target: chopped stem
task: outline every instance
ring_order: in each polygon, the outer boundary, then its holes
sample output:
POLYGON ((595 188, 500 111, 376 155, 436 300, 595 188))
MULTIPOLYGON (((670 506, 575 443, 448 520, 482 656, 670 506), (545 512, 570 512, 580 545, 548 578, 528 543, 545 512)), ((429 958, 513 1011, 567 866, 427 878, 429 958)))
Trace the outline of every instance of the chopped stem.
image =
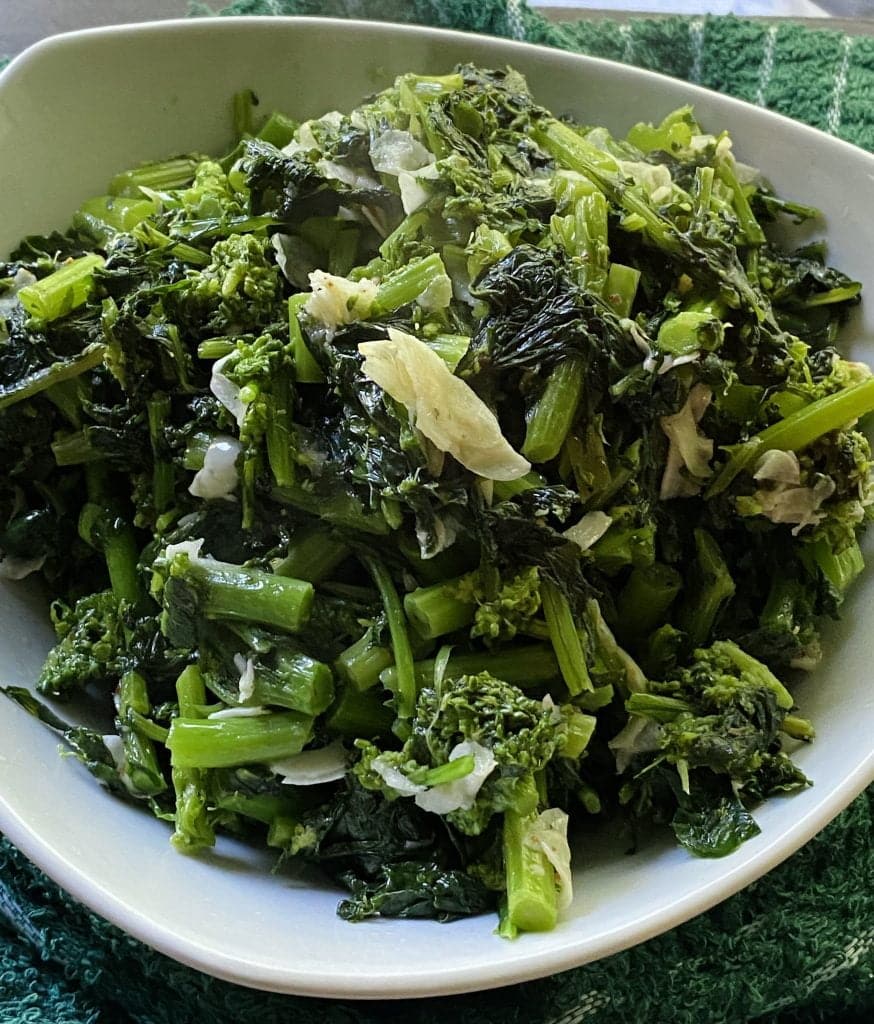
POLYGON ((585 364, 583 358, 572 356, 555 366, 542 393, 536 401, 527 418, 526 435, 522 450, 523 456, 534 463, 542 463, 553 459, 559 452, 575 419, 582 391, 585 374, 585 364))
POLYGON ((116 175, 111 181, 108 188, 109 193, 116 196, 120 195, 138 198, 142 196, 142 186, 158 192, 182 188, 190 184, 193 180, 197 166, 201 162, 201 158, 193 156, 185 156, 159 162, 147 163, 116 175))
POLYGON ((577 629, 569 603, 557 586, 548 580, 542 580, 540 586, 543 609, 556 657, 564 680, 570 694, 575 695, 594 688, 589 675, 580 635, 577 629))
POLYGON ((179 768, 221 768, 275 760, 299 754, 312 735, 312 717, 292 711, 284 711, 256 717, 213 719, 178 717, 173 720, 167 742, 173 766, 179 768))
POLYGON ((173 463, 164 458, 163 432, 164 424, 170 420, 171 402, 169 396, 161 394, 154 397, 146 403, 153 460, 153 499, 155 511, 159 514, 172 506, 175 499, 175 473, 173 463))
POLYGON ((616 315, 621 318, 629 317, 634 303, 641 275, 640 271, 635 268, 614 262, 610 265, 604 290, 605 299, 616 315))
POLYGON ((738 220, 738 224, 745 237, 746 244, 752 246, 762 246, 766 241, 765 234, 755 218, 746 195, 735 174, 731 158, 726 158, 719 161, 716 169, 716 173, 720 180, 732 190, 733 200, 733 207, 738 220))
POLYGON ((378 736, 390 734, 393 720, 393 715, 383 702, 385 695, 380 692, 362 692, 353 685, 346 685, 325 720, 326 729, 333 734, 352 739, 372 739, 378 736))
POLYGON ((398 718, 403 722, 410 720, 414 715, 417 692, 413 657, 404 609, 390 574, 383 564, 370 555, 359 555, 360 559, 367 569, 380 593, 391 637, 395 664, 397 671, 395 692, 398 718))
POLYGON ((288 299, 289 334, 296 379, 300 383, 325 383, 325 375, 307 347, 300 324, 298 314, 310 297, 310 293, 300 293, 288 299))
POLYGON ((257 133, 257 137, 280 149, 287 145, 291 141, 298 126, 296 122, 280 112, 273 112, 257 133))
POLYGON ((0 387, 0 410, 32 397, 48 388, 81 375, 101 364, 104 358, 105 348, 101 343, 90 344, 77 355, 59 361, 25 376, 11 384, 0 387))
POLYGON ((473 621, 476 605, 474 601, 465 600, 457 596, 460 580, 456 579, 425 587, 421 587, 407 594, 404 599, 404 609, 412 625, 423 638, 433 639, 455 631, 468 625, 473 621))
POLYGON ((32 316, 48 322, 58 319, 85 303, 91 292, 94 270, 104 264, 103 256, 90 253, 65 263, 48 276, 20 290, 18 297, 25 310, 32 316))
POLYGON ((735 585, 716 542, 708 532, 697 528, 694 532, 696 559, 687 586, 687 597, 678 615, 678 625, 686 632, 693 647, 698 647, 706 643, 710 636, 718 615, 722 608, 735 592, 735 585))
POLYGON ((329 577, 333 571, 349 557, 350 549, 344 541, 328 530, 318 527, 305 527, 297 529, 289 541, 285 557, 273 568, 276 575, 293 577, 314 583, 319 583, 329 577))
POLYGON ((78 212, 88 218, 94 218, 118 232, 127 232, 143 220, 156 212, 155 201, 141 196, 137 198, 107 195, 92 198, 83 203, 78 212))
POLYGON ((121 676, 116 697, 117 714, 116 723, 122 740, 124 755, 124 774, 135 792, 143 796, 154 796, 166 790, 167 784, 160 767, 153 743, 139 728, 132 716, 133 711, 144 717, 151 711, 146 682, 142 675, 134 671, 128 671, 121 676))
MULTIPOLYGON (((172 766, 171 774, 175 795, 175 829, 171 841, 174 847, 183 852, 193 852, 199 849, 213 846, 215 842, 215 833, 207 811, 208 799, 205 790, 206 776, 203 771, 172 766)), ((200 668, 196 665, 190 665, 183 670, 176 682, 179 715, 190 720, 201 717, 206 701, 206 693, 200 668)))
POLYGON ((435 282, 442 277, 446 277, 446 271, 441 258, 437 252, 430 255, 410 262, 400 269, 388 275, 378 286, 369 314, 370 319, 378 319, 414 301, 435 282))
POLYGON ((244 703, 256 706, 272 705, 297 711, 313 716, 320 714, 331 704, 334 692, 332 672, 327 665, 303 653, 283 653, 278 656, 275 670, 256 668, 252 697, 244 703))
MULTIPOLYGON (((453 679, 488 671, 493 677, 523 688, 541 686, 555 681, 560 675, 559 664, 551 647, 544 644, 532 644, 518 647, 511 647, 495 652, 486 651, 456 654, 451 654, 444 672, 444 679, 453 679)), ((433 685, 436 661, 432 659, 415 662, 414 668, 418 687, 433 685)), ((396 670, 393 666, 385 669, 379 678, 387 688, 393 688, 396 670)))
POLYGON ((289 632, 297 631, 308 618, 314 597, 312 583, 210 559, 190 559, 186 553, 178 553, 171 561, 170 570, 171 576, 183 579, 198 591, 202 610, 207 617, 232 619, 271 625, 289 632))
POLYGON ((123 518, 111 509, 93 501, 83 504, 79 518, 78 531, 83 540, 102 553, 107 566, 113 592, 118 600, 136 604, 142 595, 138 573, 139 550, 133 529, 123 518))
POLYGON ((288 375, 289 370, 287 366, 279 369, 271 383, 270 400, 267 404, 266 444, 268 461, 276 484, 281 487, 294 485, 296 478, 295 465, 293 457, 294 446, 293 442, 294 430, 292 419, 293 391, 288 375))
POLYGON ((507 915, 509 926, 520 931, 548 931, 554 929, 557 919, 557 904, 554 869, 542 851, 526 844, 525 839, 527 831, 533 819, 533 813, 523 814, 513 808, 505 812, 503 827, 503 846, 506 880, 507 915))
POLYGON ((360 639, 342 651, 335 661, 335 668, 339 676, 351 684, 357 691, 364 692, 381 681, 390 691, 397 687, 397 670, 394 666, 394 658, 390 649, 374 644, 371 639, 372 634, 369 628, 360 639), (391 671, 391 678, 380 675, 391 671))
POLYGON ((682 586, 682 578, 676 570, 659 562, 652 565, 633 569, 617 600, 617 621, 616 632, 625 641, 643 639, 666 620, 668 611, 682 586))
POLYGON ((271 493, 272 498, 281 504, 287 504, 317 516, 330 523, 371 534, 388 534, 389 525, 380 513, 366 509, 353 495, 342 493, 326 496, 319 495, 299 484, 274 488, 271 493))

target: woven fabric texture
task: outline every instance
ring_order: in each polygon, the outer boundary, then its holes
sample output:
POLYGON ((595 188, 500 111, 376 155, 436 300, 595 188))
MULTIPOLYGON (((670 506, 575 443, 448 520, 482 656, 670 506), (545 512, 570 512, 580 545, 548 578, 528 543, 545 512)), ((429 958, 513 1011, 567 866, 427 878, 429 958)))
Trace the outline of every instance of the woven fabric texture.
MULTIPOLYGON (((865 793, 816 838, 782 866, 704 915, 627 952, 547 979, 486 993, 397 1004, 314 1000, 256 992, 212 979, 153 952, 76 903, 28 862, 13 846, 0 837, 0 1024, 232 1024, 251 1020, 263 1024, 432 1024, 449 1019, 480 1024, 796 1024, 803 1022, 864 1022, 874 1018, 874 788, 865 793)), ((675 18, 552 24, 520 0, 238 0, 221 14, 328 15, 426 24, 505 36, 613 59, 673 75, 771 108, 874 151, 874 39, 731 18, 675 18)), ((195 16, 214 13, 203 5, 192 4, 195 16)))

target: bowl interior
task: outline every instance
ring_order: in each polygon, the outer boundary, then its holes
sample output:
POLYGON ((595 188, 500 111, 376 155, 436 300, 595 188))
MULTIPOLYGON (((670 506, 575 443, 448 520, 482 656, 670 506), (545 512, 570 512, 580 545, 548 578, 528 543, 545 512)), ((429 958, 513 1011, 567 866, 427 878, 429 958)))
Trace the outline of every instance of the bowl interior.
MULTIPOLYGON (((874 577, 862 578, 840 622, 827 632, 827 658, 797 692, 804 712, 818 723, 819 741, 797 757, 817 785, 796 797, 773 800, 756 813, 763 833, 727 860, 704 862, 655 838, 633 858, 623 857, 621 840, 608 833, 580 843, 576 855, 577 897, 556 931, 507 944, 494 937, 491 917, 463 920, 447 927, 427 922, 376 921, 353 927, 334 916, 338 893, 284 873, 271 875, 269 856, 237 843, 222 840, 214 854, 188 859, 170 850, 166 825, 107 796, 78 765, 58 757, 56 739, 17 708, 0 702, 0 826, 31 858, 81 900, 142 940, 191 965, 242 984, 312 995, 375 997, 443 994, 521 981, 595 959, 661 932, 740 889, 811 837, 874 777, 870 632, 874 577)), ((6 253, 24 234, 61 227, 83 199, 101 192, 112 174, 138 162, 186 151, 223 152, 231 141, 229 99, 238 88, 254 88, 264 110, 280 109, 300 118, 351 107, 404 71, 444 72, 458 62, 512 64, 525 73, 538 101, 621 133, 638 120, 657 120, 674 107, 691 101, 707 129, 730 128, 739 159, 760 166, 782 193, 819 206, 824 211, 833 262, 871 287, 872 227, 850 212, 874 205, 874 158, 825 135, 721 96, 632 68, 483 37, 365 23, 253 18, 168 23, 90 32, 44 42, 18 60, 0 78, 0 252, 6 253)), ((29 685, 51 640, 42 599, 29 587, 4 584, 0 590, 0 664, 3 684, 29 685)), ((863 309, 848 334, 853 357, 873 361, 872 315, 863 309)))

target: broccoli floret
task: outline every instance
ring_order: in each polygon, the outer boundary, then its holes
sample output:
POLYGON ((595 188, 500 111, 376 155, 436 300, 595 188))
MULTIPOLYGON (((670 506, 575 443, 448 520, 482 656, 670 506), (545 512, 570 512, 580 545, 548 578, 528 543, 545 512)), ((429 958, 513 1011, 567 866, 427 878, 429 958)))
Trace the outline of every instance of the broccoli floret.
POLYGON ((233 215, 241 216, 247 212, 242 194, 234 191, 220 164, 210 160, 205 160, 197 165, 193 183, 186 189, 180 191, 177 196, 186 219, 200 220, 223 219, 233 215))
POLYGON ((620 789, 620 800, 635 812, 671 824, 680 843, 698 856, 723 856, 760 831, 746 806, 776 792, 791 792, 810 784, 805 776, 780 749, 781 730, 803 739, 813 737, 812 729, 805 720, 786 717, 794 702, 790 694, 768 668, 730 641, 718 641, 708 648, 695 650, 691 665, 663 682, 652 682, 646 694, 633 694, 625 704, 632 717, 621 735, 610 743, 617 752, 633 752, 626 766, 631 777, 620 789))
POLYGON ((433 799, 446 794, 446 810, 441 809, 449 822, 465 835, 479 835, 494 815, 513 807, 535 773, 541 771, 553 757, 561 754, 569 740, 571 716, 584 717, 572 710, 565 714, 551 703, 532 699, 515 687, 484 672, 445 681, 440 689, 426 688, 419 693, 411 734, 401 750, 384 752, 368 742, 359 744, 363 753, 355 771, 364 786, 391 794, 416 795, 418 804, 429 807, 433 799), (463 783, 453 792, 438 787, 463 783))
POLYGON ((278 268, 267 256, 267 240, 250 234, 233 234, 215 243, 210 254, 210 263, 201 270, 190 270, 183 286, 166 294, 164 303, 170 316, 199 333, 238 333, 245 330, 256 330, 281 318, 283 311, 281 307, 282 289, 278 268))
POLYGON ((505 580, 491 579, 492 574, 477 572, 461 578, 458 585, 458 598, 477 603, 470 634, 472 638, 482 637, 488 645, 511 640, 519 632, 526 632, 541 606, 539 573, 537 567, 530 567, 505 580))
POLYGON ((728 775, 736 788, 755 780, 767 756, 779 752, 779 737, 787 712, 794 706, 791 694, 766 666, 730 641, 717 641, 708 648, 695 650, 690 666, 664 681, 650 683, 649 692, 632 695, 625 704, 629 712, 660 724, 655 759, 677 765, 685 792, 690 788, 690 771, 706 769, 715 774, 728 775))
POLYGON ((55 601, 51 608, 52 621, 59 641, 49 654, 39 676, 37 684, 40 691, 54 697, 68 696, 74 691, 93 683, 102 683, 116 675, 118 670, 118 659, 123 641, 122 625, 118 602, 111 589, 80 598, 72 608, 61 601, 55 601))

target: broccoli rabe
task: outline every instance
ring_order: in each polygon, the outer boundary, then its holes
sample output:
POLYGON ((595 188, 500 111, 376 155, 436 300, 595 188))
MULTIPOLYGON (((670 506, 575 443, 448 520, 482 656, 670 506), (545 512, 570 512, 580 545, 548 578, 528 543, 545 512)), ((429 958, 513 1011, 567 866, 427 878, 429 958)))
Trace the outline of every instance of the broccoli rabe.
POLYGON ((111 590, 81 597, 72 608, 59 601, 53 603, 51 613, 58 643, 50 652, 37 680, 37 686, 43 692, 56 697, 67 696, 73 691, 93 683, 104 683, 116 674, 123 645, 122 622, 118 602, 111 590))
POLYGON ((795 670, 813 670, 829 642, 820 617, 837 614, 864 565, 861 537, 874 509, 871 448, 860 419, 874 410, 874 377, 836 347, 861 286, 828 264, 822 242, 788 251, 773 221, 814 219, 816 210, 776 194, 754 167, 738 162, 728 132, 709 133, 687 106, 621 137, 541 108, 518 72, 463 65, 439 75, 406 74, 354 110, 302 121, 260 108, 248 89, 234 98, 234 146, 222 157, 190 153, 123 171, 74 213, 68 231, 28 237, 0 268, 0 576, 42 576, 58 637, 37 684, 54 698, 103 698, 115 736, 67 726, 21 689, 6 692, 57 731, 103 784, 173 823, 173 846, 196 853, 230 832, 319 867, 347 890, 342 916, 457 916, 500 906, 500 935, 551 928, 571 896, 571 825, 594 814, 669 824, 689 852, 721 856, 755 833, 754 803, 808 785, 782 740, 810 741, 815 733, 787 687, 795 670))
MULTIPOLYGON (((694 651, 690 666, 660 682, 651 682, 646 693, 632 694, 625 703, 633 724, 642 719, 654 724, 650 736, 640 753, 633 755, 635 778, 624 786, 622 799, 628 803, 639 797, 642 773, 660 765, 673 765, 678 783, 671 789, 684 827, 674 827, 682 843, 692 825, 697 799, 702 798, 700 814, 715 814, 711 798, 718 791, 754 802, 773 792, 802 788, 810 783, 780 750, 781 732, 803 740, 813 738, 809 724, 788 714, 795 702, 787 689, 766 666, 730 641, 717 641, 707 648, 694 651)), ((752 827, 742 813, 738 820, 738 828, 752 827)), ((735 806, 733 800, 723 806, 735 806)))
POLYGON ((234 234, 215 243, 211 250, 209 263, 201 269, 190 270, 184 282, 164 295, 164 304, 171 318, 200 336, 210 333, 228 333, 261 327, 280 319, 282 292, 278 267, 267 258, 267 240, 251 234, 234 234))

